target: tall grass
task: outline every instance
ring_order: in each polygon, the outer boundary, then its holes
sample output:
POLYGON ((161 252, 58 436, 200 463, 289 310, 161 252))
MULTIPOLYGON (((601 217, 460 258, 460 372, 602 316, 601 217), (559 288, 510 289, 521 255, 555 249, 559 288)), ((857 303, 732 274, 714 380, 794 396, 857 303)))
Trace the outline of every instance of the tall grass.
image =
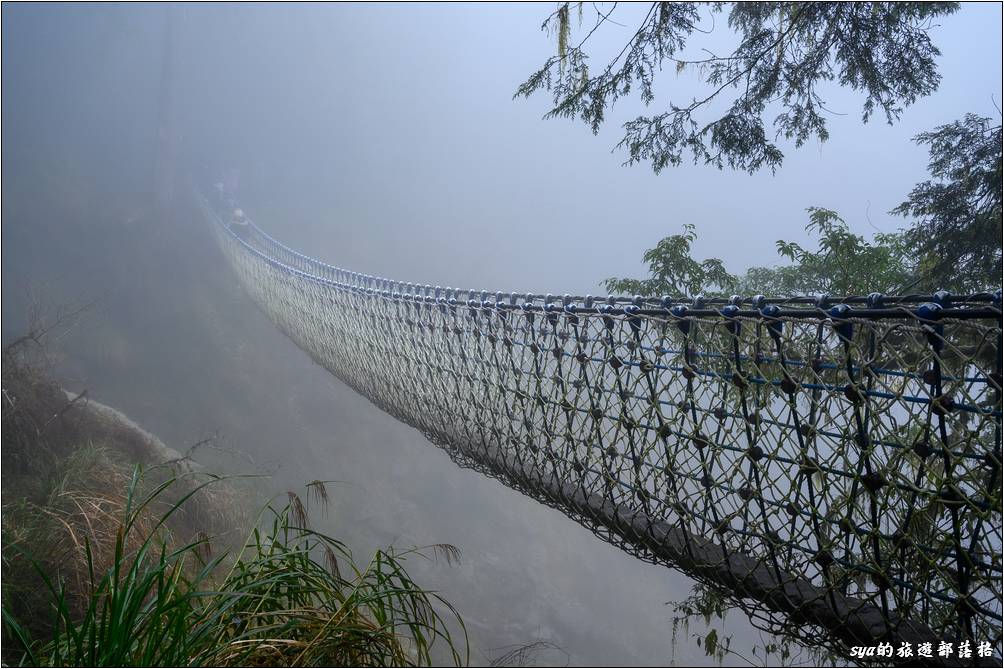
MULTIPOLYGON (((137 466, 126 486, 124 508, 109 537, 109 561, 95 558, 101 552, 86 533, 81 539, 85 568, 82 586, 54 573, 21 542, 5 541, 4 560, 16 554, 32 565, 44 585, 46 603, 52 614, 51 634, 38 640, 4 600, 2 612, 6 642, 19 646, 21 664, 39 666, 409 666, 448 662, 459 665, 468 662, 467 636, 461 616, 445 599, 416 585, 405 569, 406 559, 439 551, 449 560, 457 558, 456 548, 443 545, 403 551, 378 550, 364 566, 357 565, 345 544, 310 528, 302 498, 291 492, 285 505, 266 504, 243 544, 236 551, 214 554, 209 536, 179 542, 167 531, 168 523, 205 489, 223 479, 204 480, 193 486, 177 474, 150 481, 149 472, 137 466)), ((316 500, 328 500, 323 482, 312 482, 307 489, 316 500)))

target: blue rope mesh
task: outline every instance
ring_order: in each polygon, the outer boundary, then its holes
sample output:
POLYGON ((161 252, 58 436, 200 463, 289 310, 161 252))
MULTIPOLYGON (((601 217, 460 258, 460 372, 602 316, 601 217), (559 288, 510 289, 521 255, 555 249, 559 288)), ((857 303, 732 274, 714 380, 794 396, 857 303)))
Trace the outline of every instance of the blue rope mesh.
POLYGON ((199 203, 243 285, 274 322, 312 358, 391 415, 417 428, 463 466, 476 469, 561 510, 608 540, 647 560, 668 564, 732 592, 735 601, 772 629, 828 645, 892 641, 991 640, 998 649, 1002 631, 1001 422, 1001 295, 996 294, 764 298, 668 298, 560 296, 446 289, 358 274, 314 260, 279 243, 253 224, 232 227, 200 196, 199 203))

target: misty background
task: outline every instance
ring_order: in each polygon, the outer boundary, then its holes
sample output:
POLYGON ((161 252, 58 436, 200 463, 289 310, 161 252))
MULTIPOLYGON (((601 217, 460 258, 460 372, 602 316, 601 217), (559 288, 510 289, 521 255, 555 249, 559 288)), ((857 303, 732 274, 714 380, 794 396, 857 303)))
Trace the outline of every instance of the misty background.
MULTIPOLYGON (((696 257, 720 256, 731 271, 776 263, 775 240, 808 242, 806 206, 835 208, 858 234, 895 231, 909 222, 888 214, 926 174, 927 153, 910 138, 972 112, 997 118, 1001 95, 1001 5, 967 4, 932 30, 943 80, 937 93, 908 108, 893 127, 877 117, 862 126, 860 97, 835 85, 826 93, 831 140, 786 150, 782 168, 753 175, 688 164, 654 175, 647 166, 621 167, 620 123, 644 111, 636 100, 621 100, 596 138, 583 123, 541 120, 550 99, 511 100, 516 87, 557 48, 555 39, 539 30, 552 5, 3 5, 2 333, 5 342, 25 331, 34 313, 99 300, 76 326, 49 343, 56 371, 67 387, 119 408, 180 451, 211 434, 226 451, 201 451, 196 458, 228 471, 272 470, 274 493, 317 479, 337 479, 332 513, 317 522, 362 553, 377 545, 451 542, 464 551, 462 565, 415 564, 416 576, 455 604, 469 625, 475 660, 486 661, 511 644, 543 640, 559 645, 538 659, 549 664, 711 663, 682 630, 674 650, 670 603, 687 597, 693 582, 678 573, 627 556, 558 513, 454 464, 413 429, 395 422, 320 368, 275 329, 243 293, 188 197, 188 180, 205 187, 228 168, 240 173, 240 200, 256 223, 288 245, 343 268, 413 282, 519 292, 602 293, 599 282, 610 276, 643 276, 642 252, 689 222, 697 225, 696 257), (175 195, 167 209, 156 208, 154 194, 164 144, 175 146, 175 195)), ((657 83, 657 105, 688 100, 700 92, 695 76, 668 72, 657 83)), ((630 8, 596 35, 598 51, 619 49, 633 31, 630 8)), ((741 615, 730 615, 725 629, 743 651, 760 637, 741 615)), ((729 44, 721 14, 714 33, 691 48, 729 44)))

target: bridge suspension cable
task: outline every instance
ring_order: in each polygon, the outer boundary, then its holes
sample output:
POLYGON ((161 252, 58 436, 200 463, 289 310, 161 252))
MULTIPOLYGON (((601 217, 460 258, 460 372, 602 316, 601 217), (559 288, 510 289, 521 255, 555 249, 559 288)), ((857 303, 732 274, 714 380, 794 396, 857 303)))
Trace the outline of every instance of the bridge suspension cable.
POLYGON ((664 563, 731 592, 735 601, 769 629, 846 652, 846 644, 888 642, 991 641, 999 652, 1002 631, 1001 420, 1001 293, 777 298, 667 298, 562 296, 445 289, 350 272, 304 256, 278 242, 253 223, 232 226, 205 197, 198 203, 243 286, 275 324, 314 360, 386 412, 417 429, 461 465, 483 472, 563 512, 603 537, 646 560, 664 563))

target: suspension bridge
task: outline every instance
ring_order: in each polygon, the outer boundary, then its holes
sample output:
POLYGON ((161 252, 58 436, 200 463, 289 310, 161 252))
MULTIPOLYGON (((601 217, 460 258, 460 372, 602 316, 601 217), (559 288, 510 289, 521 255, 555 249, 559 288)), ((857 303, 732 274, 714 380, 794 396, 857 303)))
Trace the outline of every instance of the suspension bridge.
POLYGON ((416 428, 460 465, 480 471, 555 508, 642 559, 671 566, 725 591, 764 628, 847 653, 847 645, 990 641, 999 662, 1002 631, 1001 408, 1001 293, 783 298, 673 298, 563 296, 446 289, 360 274, 311 259, 281 244, 252 222, 234 226, 226 213, 200 194, 199 205, 242 285, 273 322, 320 365, 394 417, 416 428))

